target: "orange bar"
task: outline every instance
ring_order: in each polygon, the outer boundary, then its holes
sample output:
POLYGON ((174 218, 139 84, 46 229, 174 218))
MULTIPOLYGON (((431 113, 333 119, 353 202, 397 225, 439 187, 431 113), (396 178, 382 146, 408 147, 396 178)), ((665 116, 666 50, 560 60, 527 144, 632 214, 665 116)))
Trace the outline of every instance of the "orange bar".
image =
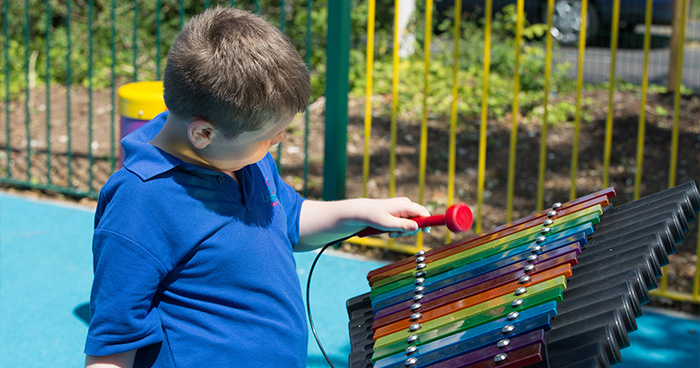
MULTIPOLYGON (((518 224, 513 223, 496 228, 482 234, 478 234, 459 243, 456 242, 446 246, 434 249, 426 253, 424 263, 428 263, 475 247, 486 243, 495 239, 515 233, 534 226, 541 226, 543 221, 542 215, 525 221, 517 220, 518 224), (503 228, 499 231, 494 231, 499 228, 503 228)), ((377 281, 415 267, 415 255, 371 271, 367 277, 370 285, 372 285, 377 281)), ((608 199, 610 197, 605 194, 600 196, 591 198, 585 201, 576 200, 578 203, 564 205, 558 212, 558 216, 564 216, 598 204, 604 207, 609 204, 608 199)), ((545 217, 548 211, 543 211, 545 217)))
MULTIPOLYGON (((550 210, 548 209, 509 223, 491 229, 487 231, 473 236, 459 243, 455 242, 448 245, 430 250, 425 255, 427 262, 444 257, 442 253, 449 252, 449 255, 457 253, 453 248, 459 248, 459 251, 471 248, 462 246, 486 237, 490 240, 500 237, 534 226, 525 224, 530 223, 540 223, 550 210)), ((568 209, 567 213, 576 212, 569 209, 578 205, 577 210, 589 207, 599 203, 604 207, 608 203, 607 199, 615 195, 614 187, 605 189, 573 200, 563 204, 559 212, 563 214, 568 209)), ((373 270, 368 273, 367 278, 371 285, 377 280, 406 270, 413 267, 415 263, 415 256, 412 256, 373 270), (391 271, 398 268, 401 270, 391 271)))
POLYGON ((568 279, 571 275, 571 264, 566 264, 531 276, 531 281, 524 285, 517 280, 500 287, 484 291, 478 294, 458 300, 440 307, 425 311, 421 308, 421 317, 419 321, 411 321, 410 316, 399 321, 381 327, 376 330, 373 337, 375 341, 379 338, 396 332, 408 329, 411 324, 418 322, 423 323, 455 312, 459 310, 471 307, 480 303, 506 295, 514 293, 519 287, 527 286, 528 287, 559 276, 563 275, 568 279))

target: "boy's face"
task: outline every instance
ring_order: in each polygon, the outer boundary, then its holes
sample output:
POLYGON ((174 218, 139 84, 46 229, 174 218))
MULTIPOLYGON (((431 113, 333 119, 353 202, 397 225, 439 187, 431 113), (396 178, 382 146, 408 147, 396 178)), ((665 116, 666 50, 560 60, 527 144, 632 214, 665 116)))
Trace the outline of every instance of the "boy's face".
POLYGON ((228 140, 220 134, 214 134, 206 147, 199 152, 200 157, 215 169, 227 173, 232 173, 248 165, 258 162, 266 155, 270 148, 282 142, 286 137, 286 131, 293 119, 289 119, 288 121, 282 124, 269 124, 260 130, 249 132, 245 132, 241 134, 233 140, 228 140))

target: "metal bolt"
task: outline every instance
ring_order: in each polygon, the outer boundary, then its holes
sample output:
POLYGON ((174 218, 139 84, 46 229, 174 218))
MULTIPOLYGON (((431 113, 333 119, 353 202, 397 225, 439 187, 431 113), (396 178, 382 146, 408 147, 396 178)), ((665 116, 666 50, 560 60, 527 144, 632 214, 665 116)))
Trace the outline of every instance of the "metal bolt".
POLYGON ((498 340, 497 346, 498 348, 502 348, 506 347, 510 344, 510 340, 506 338, 499 341, 498 340))
POLYGON ((544 236, 540 236, 536 238, 536 243, 539 244, 540 244, 546 241, 546 237, 544 236))
POLYGON ((421 308, 422 306, 422 304, 420 303, 415 303, 411 305, 411 308, 410 306, 411 311, 415 311, 421 308))
POLYGON ((531 250, 532 253, 537 253, 541 251, 543 247, 540 245, 535 245, 531 250))
POLYGON ((526 293, 527 291, 528 290, 524 287, 520 287, 515 290, 515 296, 519 296, 526 293))
POLYGON ((519 278, 519 282, 520 284, 524 284, 529 282, 531 281, 531 277, 527 275, 525 275, 519 278))
POLYGON ((425 271, 419 271, 415 273, 415 277, 418 278, 424 278, 426 275, 425 271))
POLYGON ((424 262, 426 258, 423 256, 417 256, 415 262, 418 263, 422 263, 424 262))
POLYGON ((549 227, 545 227, 540 230, 541 234, 546 234, 550 232, 551 232, 551 228, 549 227))
POLYGON ((555 211, 556 210, 562 207, 563 206, 561 202, 557 202, 552 205, 552 207, 555 211))
POLYGON ((409 330, 410 332, 414 332, 419 330, 423 327, 418 323, 414 323, 409 326, 409 330))
POLYGON ((413 357, 411 357, 405 361, 405 366, 408 367, 414 366, 418 361, 417 358, 413 357))
POLYGON ((422 314, 418 312, 411 314, 410 319, 412 321, 416 321, 421 319, 422 318, 422 314))
POLYGON ((517 319, 519 316, 520 315, 519 312, 515 311, 512 312, 511 312, 507 315, 507 319, 511 321, 517 319))
POLYGON ((515 308, 516 307, 521 306, 524 302, 524 300, 519 298, 520 299, 516 299, 511 303, 511 307, 515 308))
POLYGON ((424 263, 418 263, 416 267, 417 270, 421 270, 426 268, 427 265, 424 263))
POLYGON ((549 226, 553 224, 555 222, 551 219, 548 219, 544 221, 543 226, 549 226))
POLYGON ((421 277, 417 277, 415 281, 415 285, 421 285, 425 282, 425 278, 421 277))
POLYGON ((494 358, 494 362, 496 363, 500 363, 505 361, 506 360, 507 360, 508 355, 505 353, 499 353, 501 354, 497 354, 494 358))
POLYGON ((507 325, 502 328, 502 332, 503 334, 507 334, 513 332, 515 330, 515 326, 513 325, 507 325))
POLYGON ((547 215, 549 218, 553 218, 553 217, 557 216, 557 211, 553 210, 552 210, 548 212, 547 215))
POLYGON ((534 271, 535 269, 535 265, 531 264, 528 265, 524 267, 524 272, 528 273, 534 271))
POLYGON ((425 287, 419 285, 414 288, 414 292, 415 294, 419 294, 423 293, 423 292, 425 289, 425 287))
POLYGON ((420 250, 415 254, 418 256, 422 256, 426 254, 426 251, 424 250, 420 250))
POLYGON ((405 353, 406 355, 410 355, 415 353, 418 352, 418 347, 414 346, 410 346, 405 349, 405 353))
POLYGON ((423 299, 424 297, 424 295, 422 294, 417 294, 413 296, 413 300, 415 301, 419 301, 423 299))
POLYGON ((533 254, 527 257, 527 261, 530 263, 533 263, 537 261, 538 256, 535 254, 533 254))
POLYGON ((417 334, 413 334, 408 337, 407 336, 406 342, 409 344, 411 344, 417 341, 418 341, 419 337, 417 334))

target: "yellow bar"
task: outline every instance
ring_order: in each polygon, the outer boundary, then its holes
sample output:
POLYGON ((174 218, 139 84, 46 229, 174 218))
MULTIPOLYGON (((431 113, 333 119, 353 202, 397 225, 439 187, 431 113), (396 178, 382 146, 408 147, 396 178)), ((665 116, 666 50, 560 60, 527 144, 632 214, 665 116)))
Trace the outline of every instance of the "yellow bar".
MULTIPOLYGON (((419 203, 424 204, 425 177, 427 154, 428 137, 427 121, 428 111, 427 100, 429 93, 429 83, 430 53, 432 29, 432 16, 433 0, 426 0, 425 25, 424 61, 424 79, 423 102, 423 107, 421 127, 420 149, 419 172, 419 203)), ((418 232, 416 239, 416 247, 418 251, 423 246, 423 232, 418 232)))
POLYGON ((644 47, 644 59, 642 83, 642 93, 641 104, 638 127, 637 152, 636 160, 637 162, 637 169, 635 174, 634 195, 633 197, 635 200, 640 198, 641 194, 641 180, 642 176, 645 133, 645 111, 647 102, 648 86, 648 63, 650 47, 651 34, 650 30, 652 17, 653 6, 653 0, 646 0, 645 26, 644 47))
POLYGON ((368 19, 367 23, 366 74, 365 116, 364 119, 364 142, 363 165, 363 198, 368 196, 367 187, 369 176, 370 157, 369 152, 369 148, 371 135, 372 115, 372 103, 373 77, 374 51, 374 31, 376 0, 369 0, 368 19))
POLYGON ((683 61, 683 54, 685 34, 685 25, 687 8, 686 10, 687 1, 681 0, 682 5, 681 9, 680 26, 680 32, 678 50, 678 56, 676 70, 676 82, 674 98, 674 123, 672 133, 671 155, 669 169, 669 180, 668 187, 670 188, 676 186, 676 173, 678 153, 679 127, 679 119, 681 82, 683 61))
POLYGON ((667 298, 678 301, 682 301, 700 303, 700 297, 698 297, 688 293, 684 293, 672 291, 651 290, 649 295, 655 296, 659 296, 667 298))
POLYGON ((572 147, 571 170, 570 201, 576 198, 576 183, 578 167, 578 144, 580 132, 581 98, 581 92, 583 81, 583 72, 586 38, 586 19, 588 4, 588 0, 582 0, 581 18, 581 30, 579 36, 578 74, 577 79, 576 113, 575 116, 575 127, 572 147))
MULTIPOLYGON (((406 254, 414 254, 416 251, 415 245, 411 244, 406 244, 389 241, 380 238, 372 237, 362 238, 354 237, 347 240, 348 243, 357 244, 372 247, 377 247, 389 250, 406 254)), ((430 248, 427 247, 423 249, 429 250, 430 248)))
POLYGON ((390 180, 389 197, 395 197, 396 176, 395 178, 396 156, 397 120, 398 104, 399 61, 399 57, 398 53, 399 47, 399 37, 398 33, 399 23, 399 0, 395 0, 394 17, 393 53, 393 67, 392 90, 392 108, 390 128, 391 139, 390 162, 390 180))
MULTIPOLYGON (((672 131, 671 154, 669 169, 669 178, 668 187, 671 188, 676 185, 676 173, 678 154, 679 128, 680 92, 683 61, 683 53, 685 33, 686 5, 688 1, 682 0, 681 15, 680 19, 681 23, 679 28, 680 32, 678 50, 678 57, 676 71, 676 82, 674 98, 674 122, 672 131)), ((668 282, 667 275, 665 268, 661 280, 661 291, 662 293, 666 292, 668 282)))
MULTIPOLYGON (((454 201, 455 171, 456 165, 456 127, 457 117, 458 83, 458 70, 459 46, 461 19, 461 1, 455 0, 454 46, 453 65, 452 95, 451 114, 450 124, 449 145, 448 174, 448 198, 447 203, 448 207, 452 205, 454 201)), ((446 235, 445 244, 449 243, 451 239, 450 232, 447 230, 446 235)))
MULTIPOLYGON (((395 4, 393 46, 393 54, 392 63, 393 67, 392 90, 392 107, 390 131, 391 142, 390 157, 390 181, 389 196, 394 198, 396 189, 396 174, 395 176, 396 160, 397 132, 398 94, 399 72, 399 36, 398 32, 399 26, 399 0, 395 0, 395 4)), ((388 247, 392 247, 394 240, 390 239, 388 243, 388 247)))
POLYGON ((492 0, 486 0, 485 21, 485 26, 484 30, 485 36, 485 40, 483 74, 483 89, 480 134, 479 149, 478 172, 477 207, 477 211, 475 231, 477 233, 481 232, 482 226, 482 214, 483 196, 485 176, 486 148, 486 137, 488 117, 488 85, 490 69, 491 28, 492 0))
POLYGON ((542 210, 544 205, 544 183, 546 170, 547 148, 546 140, 548 125, 548 106, 550 86, 550 81, 552 57, 552 35, 550 31, 552 24, 552 17, 554 0, 548 0, 547 11, 547 26, 546 49, 544 99, 544 109, 542 125, 542 129, 540 147, 540 159, 538 177, 537 210, 538 212, 542 210))
POLYGON ((609 89, 608 110, 606 124, 606 129, 604 155, 603 184, 603 188, 607 188, 609 181, 609 172, 612 141, 613 125, 613 100, 615 80, 616 54, 618 43, 618 35, 620 4, 620 0, 614 0, 613 5, 613 11, 611 43, 610 49, 611 55, 611 60, 609 82, 609 89))
POLYGON ((524 0, 517 0, 516 42, 515 49, 514 82, 514 94, 512 108, 512 123, 510 139, 507 190, 507 201, 506 222, 511 222, 513 209, 514 185, 515 179, 516 157, 518 122, 519 115, 518 98, 520 87, 520 77, 519 72, 521 48, 523 22, 524 16, 524 0))

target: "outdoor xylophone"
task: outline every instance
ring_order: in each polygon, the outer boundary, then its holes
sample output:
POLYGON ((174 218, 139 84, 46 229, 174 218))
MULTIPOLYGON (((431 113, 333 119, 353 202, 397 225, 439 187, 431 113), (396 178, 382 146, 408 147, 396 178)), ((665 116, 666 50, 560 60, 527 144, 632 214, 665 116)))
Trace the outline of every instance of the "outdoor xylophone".
POLYGON ((700 210, 700 195, 694 182, 690 182, 617 207, 611 205, 608 200, 615 195, 614 188, 602 190, 484 232, 467 239, 425 252, 371 271, 368 275, 371 292, 347 300, 352 351, 349 357, 349 368, 446 367, 607 367, 621 362, 620 350, 630 345, 628 333, 636 329, 636 318, 642 315, 641 305, 649 301, 649 290, 656 288, 656 281, 665 265, 700 210))

